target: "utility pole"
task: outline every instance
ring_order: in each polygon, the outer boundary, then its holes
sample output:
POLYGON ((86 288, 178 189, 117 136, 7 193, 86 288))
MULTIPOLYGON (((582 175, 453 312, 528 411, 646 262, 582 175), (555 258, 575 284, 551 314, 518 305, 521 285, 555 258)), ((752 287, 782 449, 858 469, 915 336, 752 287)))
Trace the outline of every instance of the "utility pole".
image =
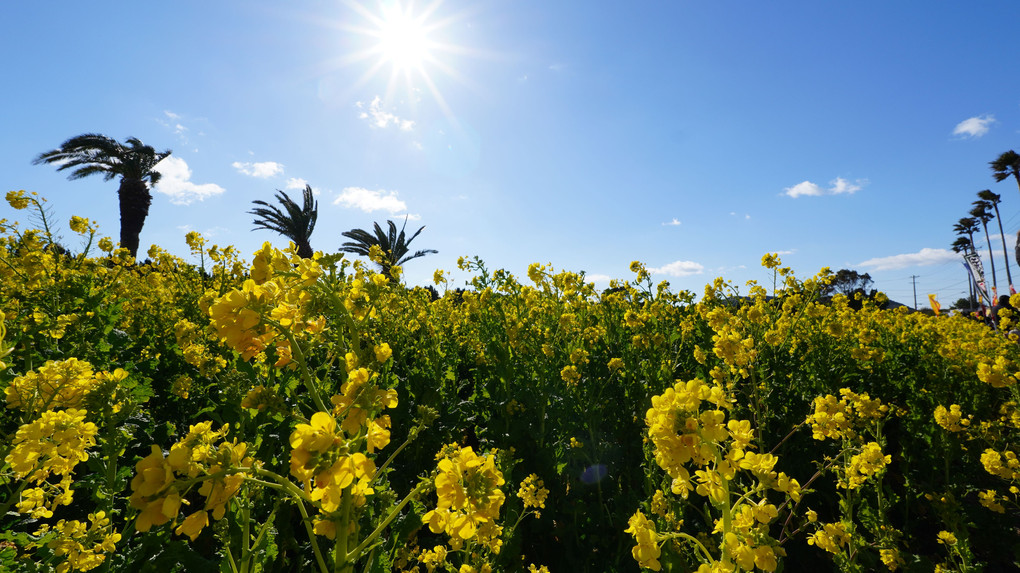
POLYGON ((917 311, 917 306, 916 285, 916 278, 920 278, 916 275, 911 275, 913 286, 914 306, 914 310, 917 311))

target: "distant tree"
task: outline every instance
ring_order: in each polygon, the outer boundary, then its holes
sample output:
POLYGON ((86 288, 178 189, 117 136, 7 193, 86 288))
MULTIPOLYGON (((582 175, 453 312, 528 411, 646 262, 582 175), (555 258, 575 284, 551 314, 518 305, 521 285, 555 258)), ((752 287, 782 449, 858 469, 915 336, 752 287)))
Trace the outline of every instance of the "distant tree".
POLYGON ((392 267, 402 265, 411 260, 430 254, 439 253, 433 249, 416 250, 413 254, 409 254, 409 244, 425 229, 424 225, 408 238, 405 238, 406 217, 404 223, 398 234, 395 223, 388 221, 388 232, 384 232, 382 228, 378 223, 374 223, 374 235, 362 229, 355 229, 341 233, 343 236, 354 240, 342 244, 340 251, 369 257, 372 246, 377 246, 381 249, 383 256, 382 260, 377 263, 382 273, 388 275, 392 267))
POLYGON ((854 270, 846 269, 842 269, 835 273, 833 281, 828 286, 826 290, 826 294, 830 294, 840 293, 850 297, 857 292, 867 293, 867 289, 874 282, 868 273, 861 274, 854 270))
POLYGON ((253 223, 256 227, 252 230, 264 229, 274 231, 286 237, 296 244, 298 257, 311 258, 314 253, 310 244, 310 236, 314 229, 317 219, 317 203, 314 199, 311 186, 307 184, 303 192, 303 205, 299 207, 285 192, 277 190, 276 200, 282 205, 284 210, 260 200, 253 201, 254 205, 260 205, 247 213, 257 216, 253 223))
POLYGON ((993 171, 993 176, 997 182, 1001 182, 1010 177, 1014 177, 1020 188, 1020 154, 1010 150, 1003 153, 995 160, 990 162, 990 166, 993 171))
POLYGON ((978 192, 979 201, 983 201, 993 208, 1000 231, 1000 236, 1003 249, 1003 253, 1008 282, 1011 289, 1013 288, 1013 283, 1009 263, 1008 253, 1005 240, 1003 227, 998 205, 1001 201, 1001 196, 987 189, 978 192))
POLYGON ((57 171, 73 169, 67 179, 74 180, 101 173, 106 182, 120 176, 120 183, 118 191, 120 215, 120 246, 129 250, 133 258, 137 256, 141 231, 148 214, 152 199, 149 186, 157 184, 162 175, 154 169, 158 163, 171 154, 170 150, 156 152, 154 148, 144 144, 137 138, 129 137, 124 145, 105 135, 95 134, 84 134, 68 139, 57 149, 42 153, 34 159, 33 164, 58 164, 57 171))
POLYGON ((978 307, 977 301, 972 296, 971 298, 961 297, 954 303, 951 308, 959 310, 967 311, 978 307))
POLYGON ((995 266, 990 241, 990 236, 988 232, 987 223, 995 216, 988 210, 990 206, 985 200, 978 200, 973 203, 975 206, 971 210, 969 214, 981 223, 985 232, 989 255, 989 259, 992 275, 991 292, 990 294, 994 299, 997 295, 997 282, 995 266))

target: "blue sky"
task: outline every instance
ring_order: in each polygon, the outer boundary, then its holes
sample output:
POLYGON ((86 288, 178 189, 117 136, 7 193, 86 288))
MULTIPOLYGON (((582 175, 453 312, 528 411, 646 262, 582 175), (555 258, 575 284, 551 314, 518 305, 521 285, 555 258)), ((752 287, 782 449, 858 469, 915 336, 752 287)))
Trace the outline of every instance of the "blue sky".
MULTIPOLYGON (((344 231, 410 215, 409 228, 427 227, 412 246, 440 251, 406 265, 408 283, 427 284, 436 268, 454 270, 458 256, 481 256, 489 266, 523 274, 531 261, 587 273, 602 287, 610 277, 629 278, 628 263, 640 259, 676 288, 700 291, 714 278, 767 280, 760 258, 775 251, 802 276, 826 266, 868 272, 890 297, 912 305, 914 279, 921 307, 932 292, 946 305, 967 293, 963 264, 948 248, 955 238, 952 227, 983 188, 998 192, 1010 252, 1020 224, 1020 193, 1014 180, 995 183, 987 164, 1005 150, 1020 149, 1020 79, 1013 64, 1020 44, 1011 24, 1020 20, 1020 3, 1008 1, 910 3, 866 0, 853 2, 447 0, 442 2, 188 0, 170 3, 6 2, 0 9, 0 40, 5 88, 0 91, 0 163, 6 188, 39 191, 63 222, 74 213, 97 220, 105 234, 118 237, 116 183, 96 178, 70 182, 51 166, 34 166, 31 159, 74 135, 96 131, 122 140, 132 135, 159 149, 172 149, 141 237, 142 249, 153 243, 185 256, 184 234, 191 229, 250 254, 265 241, 286 245, 277 234, 252 230, 251 202, 309 183, 318 193, 320 215, 311 245, 326 252, 338 250, 344 231), (419 38, 408 57, 388 34, 401 13, 413 22, 396 38, 419 38)), ((1001 248, 995 250, 1000 289, 1006 289, 1001 248)), ((0 217, 14 217, 4 204, 0 217)))

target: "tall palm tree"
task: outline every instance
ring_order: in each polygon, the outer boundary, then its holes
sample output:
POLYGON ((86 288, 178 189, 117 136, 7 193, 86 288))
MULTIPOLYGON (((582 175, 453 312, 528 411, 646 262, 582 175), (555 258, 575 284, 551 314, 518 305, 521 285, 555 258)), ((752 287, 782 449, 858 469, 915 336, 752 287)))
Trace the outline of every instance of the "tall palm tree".
POLYGON ((58 164, 57 171, 74 168, 67 179, 74 180, 101 173, 106 181, 120 176, 120 185, 118 191, 120 214, 120 246, 129 250, 133 258, 137 255, 140 233, 147 217, 152 198, 149 187, 158 183, 162 175, 154 169, 159 162, 171 154, 170 150, 156 152, 154 148, 144 144, 137 138, 129 137, 124 144, 102 134, 84 134, 68 139, 59 148, 41 154, 34 160, 34 164, 58 164))
POLYGON ((311 258, 314 252, 310 244, 310 236, 314 229, 317 219, 317 203, 314 199, 311 186, 307 184, 303 192, 303 205, 299 207, 285 192, 277 190, 276 198, 283 207, 284 211, 259 199, 252 202, 260 206, 247 213, 257 216, 254 222, 255 230, 264 229, 274 231, 288 238, 296 244, 298 257, 311 258))
POLYGON ((1001 201, 1001 196, 987 189, 978 192, 978 196, 980 200, 984 201, 994 209, 995 215, 1000 231, 1000 236, 1004 252, 1005 266, 1011 294, 1014 290, 1010 270, 1008 253, 1006 249, 1006 245, 1001 217, 998 209, 998 205, 1001 201))
MULTIPOLYGON (((961 253, 965 255, 973 250, 973 243, 966 237, 960 236, 952 243, 951 248, 955 253, 961 253)), ((969 296, 968 300, 971 305, 975 301, 974 292, 974 279, 969 269, 969 266, 965 263, 965 267, 967 271, 967 280, 969 292, 969 296)))
POLYGON ((388 220, 388 232, 384 232, 382 228, 378 223, 374 223, 374 235, 362 229, 355 229, 341 233, 343 236, 354 240, 341 245, 340 251, 365 256, 370 256, 371 247, 378 245, 382 250, 384 255, 382 261, 378 263, 383 274, 389 274, 392 267, 402 265, 408 261, 430 254, 439 253, 433 249, 427 249, 419 250, 409 255, 409 244, 426 228, 423 226, 407 239, 403 230, 406 226, 407 218, 398 235, 395 223, 388 220))
POLYGON ((990 166, 993 171, 993 176, 997 182, 1001 182, 1011 176, 1016 179, 1018 186, 1020 186, 1020 154, 1010 150, 1003 153, 995 160, 990 162, 990 166))
POLYGON ((969 217, 959 219, 958 223, 954 224, 953 231, 960 236, 966 235, 969 240, 970 249, 974 251, 974 233, 979 230, 977 219, 969 217))
POLYGON ((997 300, 997 283, 994 259, 990 242, 990 237, 988 233, 987 224, 994 216, 988 210, 989 204, 981 199, 972 203, 976 206, 968 213, 974 218, 979 221, 983 226, 989 251, 989 260, 992 273, 992 295, 993 299, 992 303, 995 304, 997 300))

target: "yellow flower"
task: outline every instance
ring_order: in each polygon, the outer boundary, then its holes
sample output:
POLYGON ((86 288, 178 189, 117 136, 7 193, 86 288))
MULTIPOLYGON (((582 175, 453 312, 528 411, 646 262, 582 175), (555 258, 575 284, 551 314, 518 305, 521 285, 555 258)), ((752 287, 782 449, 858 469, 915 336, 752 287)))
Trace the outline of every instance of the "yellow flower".
POLYGON ((74 233, 85 234, 91 231, 91 225, 89 219, 75 215, 70 218, 69 226, 74 233))
POLYGON ((937 539, 938 543, 946 545, 951 546, 955 545, 958 541, 955 535, 947 531, 940 531, 937 535, 937 539))
POLYGON ((434 534, 444 531, 452 538, 468 539, 473 538, 480 525, 497 518, 505 497, 500 488, 505 482, 502 474, 495 466, 493 454, 478 456, 471 447, 463 447, 449 452, 438 464, 439 473, 434 481, 438 499, 436 509, 429 511, 423 518, 423 522, 428 523, 434 534))
POLYGON ((628 520, 628 527, 624 532, 632 535, 636 543, 632 550, 632 555, 641 567, 658 571, 662 568, 658 560, 661 554, 658 544, 659 539, 653 523, 639 510, 628 520))
POLYGON ((203 510, 193 513, 187 517, 174 532, 179 535, 185 535, 189 537, 191 541, 195 540, 201 532, 201 530, 209 524, 209 517, 207 512, 203 510))
POLYGON ((385 363, 392 355, 392 351, 388 343, 384 343, 374 346, 374 352, 376 359, 379 363, 385 363))
POLYGON ((539 478, 537 474, 531 474, 521 482, 517 497, 523 500, 525 508, 544 508, 549 492, 544 486, 544 482, 539 478))
POLYGON ((20 190, 16 191, 9 191, 6 195, 6 200, 10 205, 13 208, 17 210, 23 210, 29 205, 30 198, 26 196, 24 190, 20 190))

